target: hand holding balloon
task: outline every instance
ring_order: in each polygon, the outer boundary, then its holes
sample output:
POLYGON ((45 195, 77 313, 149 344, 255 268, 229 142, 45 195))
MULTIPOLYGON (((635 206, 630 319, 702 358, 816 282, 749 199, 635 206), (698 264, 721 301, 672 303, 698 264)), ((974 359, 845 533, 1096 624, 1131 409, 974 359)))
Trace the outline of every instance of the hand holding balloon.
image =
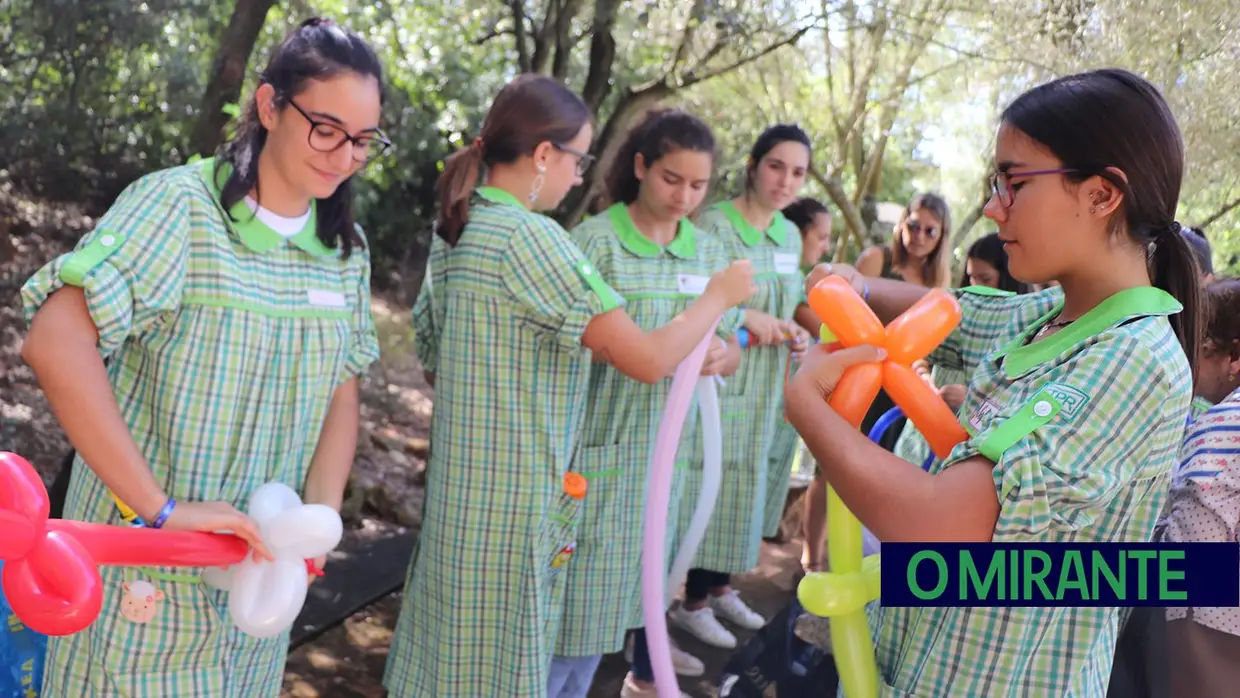
POLYGON ((827 399, 831 397, 848 369, 861 364, 877 364, 887 358, 885 349, 867 345, 856 346, 844 349, 835 349, 820 344, 810 349, 802 360, 799 370, 791 380, 795 383, 811 386, 814 391, 827 399))
POLYGON ((239 629, 254 637, 273 637, 288 629, 303 608, 309 584, 307 560, 323 556, 339 543, 343 532, 341 519, 335 510, 324 505, 304 504, 295 491, 281 483, 268 483, 259 488, 250 499, 249 514, 261 527, 263 539, 274 553, 274 561, 261 562, 251 558, 227 570, 215 569, 204 571, 203 580, 210 585, 230 592, 229 607, 231 619, 239 629))

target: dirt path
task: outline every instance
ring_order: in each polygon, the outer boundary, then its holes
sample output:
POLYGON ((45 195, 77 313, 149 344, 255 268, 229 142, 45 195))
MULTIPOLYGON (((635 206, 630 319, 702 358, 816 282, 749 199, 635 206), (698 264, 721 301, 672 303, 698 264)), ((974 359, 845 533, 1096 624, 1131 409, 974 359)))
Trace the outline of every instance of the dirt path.
MULTIPOLYGON (((382 694, 381 681, 401 598, 397 592, 356 614, 341 625, 291 654, 286 668, 283 698, 379 698, 382 694)), ((736 586, 755 610, 770 618, 787 603, 794 590, 794 571, 799 568, 799 541, 783 545, 763 544, 760 565, 755 571, 736 577, 736 586)), ((707 665, 706 675, 696 679, 681 679, 681 689, 696 698, 712 698, 717 695, 717 680, 724 665, 734 651, 711 648, 675 630, 673 635, 683 648, 701 658, 707 665)), ((629 668, 621 653, 604 657, 589 698, 616 698, 629 668)), ((742 645, 753 633, 736 632, 742 645)))

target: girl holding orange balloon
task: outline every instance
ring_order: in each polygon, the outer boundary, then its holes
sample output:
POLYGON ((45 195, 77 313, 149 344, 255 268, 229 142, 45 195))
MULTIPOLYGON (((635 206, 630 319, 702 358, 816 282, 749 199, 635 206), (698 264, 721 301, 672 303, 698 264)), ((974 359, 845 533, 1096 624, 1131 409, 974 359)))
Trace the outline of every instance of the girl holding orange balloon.
MULTIPOLYGON (((835 391, 846 368, 879 361, 878 350, 859 347, 832 354, 812 350, 786 391, 787 412, 840 498, 864 525, 885 541, 1067 542, 1148 541, 1165 500, 1190 404, 1199 327, 1200 289, 1194 262, 1174 220, 1185 159, 1178 127, 1159 91, 1127 71, 1103 70, 1058 79, 1028 91, 1005 109, 996 142, 992 196, 984 212, 997 224, 1015 277, 1028 283, 1060 282, 1058 287, 1020 296, 974 287, 956 292, 963 316, 960 324, 932 355, 931 361, 966 371, 972 377, 960 415, 967 437, 926 472, 870 443, 822 400, 835 391)), ((919 696, 1105 695, 1121 616, 1116 608, 1027 607, 1019 608, 875 608, 877 680, 890 693, 919 696)), ((927 289, 891 280, 864 277, 851 267, 822 265, 809 277, 810 286, 833 275, 848 281, 884 321, 915 305, 927 289)))

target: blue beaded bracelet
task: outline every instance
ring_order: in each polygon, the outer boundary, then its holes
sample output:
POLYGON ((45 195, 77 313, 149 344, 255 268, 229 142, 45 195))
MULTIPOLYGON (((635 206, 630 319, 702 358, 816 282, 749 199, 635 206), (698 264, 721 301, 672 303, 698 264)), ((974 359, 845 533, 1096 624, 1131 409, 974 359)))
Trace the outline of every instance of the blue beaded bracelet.
POLYGON ((160 529, 164 525, 171 514, 174 510, 176 505, 176 500, 173 498, 169 498, 168 502, 164 505, 151 525, 151 528, 160 529))

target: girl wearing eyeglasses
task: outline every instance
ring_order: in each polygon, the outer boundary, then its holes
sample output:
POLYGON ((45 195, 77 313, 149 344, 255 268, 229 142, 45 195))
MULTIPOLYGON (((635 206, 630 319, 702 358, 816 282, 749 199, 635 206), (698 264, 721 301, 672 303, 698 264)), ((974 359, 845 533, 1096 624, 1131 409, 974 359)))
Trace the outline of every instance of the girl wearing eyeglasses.
POLYGON ((610 364, 627 377, 654 385, 670 375, 725 312, 754 293, 751 266, 734 263, 710 276, 698 298, 659 323, 640 325, 625 311, 626 302, 559 224, 539 211, 553 211, 588 168, 593 126, 585 103, 561 83, 544 76, 522 75, 499 91, 474 143, 448 160, 439 180, 441 209, 428 268, 436 350, 433 436, 422 528, 410 568, 384 682, 393 698, 473 696, 544 697, 548 692, 564 597, 566 571, 575 565, 582 508, 594 507, 589 478, 569 468, 578 449, 590 386, 591 360, 610 364))
MULTIPOLYGON (((787 392, 787 412, 832 485, 859 520, 883 541, 1043 543, 1149 541, 1167 495, 1191 402, 1200 328, 1201 293, 1195 263, 1174 219, 1183 174, 1184 152, 1180 131, 1163 97, 1146 80, 1125 71, 1104 70, 1061 78, 1030 90, 1005 108, 996 140, 992 196, 985 209, 1005 244, 1013 277, 1030 284, 1058 280, 1060 287, 1022 296, 976 287, 955 291, 963 311, 962 323, 932 355, 934 363, 965 371, 971 379, 960 416, 969 437, 927 472, 873 445, 825 403, 846 367, 883 358, 874 347, 858 347, 830 354, 811 350, 787 392)), ((881 694, 924 696, 1105 695, 1123 613, 1115 607, 1077 607, 1068 600, 1055 607, 873 608, 872 615, 881 694)), ((833 273, 850 281, 882 319, 889 322, 924 295, 925 287, 862 275, 850 267, 824 265, 811 274, 810 285, 833 273)))
MULTIPOLYGON (((352 217, 350 178, 387 144, 379 128, 383 92, 380 60, 360 37, 328 21, 314 19, 299 26, 274 52, 242 117, 237 136, 212 159, 151 174, 130 185, 75 249, 39 270, 21 290, 31 325, 22 350, 78 455, 64 511, 67 519, 193 531, 232 531, 252 545, 258 558, 269 557, 256 524, 243 512, 257 487, 276 480, 301 492, 305 501, 339 508, 353 458, 358 427, 358 378, 379 353, 370 313, 370 255, 352 217)), ((80 634, 50 638, 43 691, 47 695, 154 698, 173 695, 278 696, 288 645, 288 635, 259 640, 238 632, 227 618, 227 595, 204 586, 192 570, 105 567, 103 609, 97 621, 80 634), (156 588, 150 620, 130 620, 120 611, 125 589, 139 580, 156 588)))

